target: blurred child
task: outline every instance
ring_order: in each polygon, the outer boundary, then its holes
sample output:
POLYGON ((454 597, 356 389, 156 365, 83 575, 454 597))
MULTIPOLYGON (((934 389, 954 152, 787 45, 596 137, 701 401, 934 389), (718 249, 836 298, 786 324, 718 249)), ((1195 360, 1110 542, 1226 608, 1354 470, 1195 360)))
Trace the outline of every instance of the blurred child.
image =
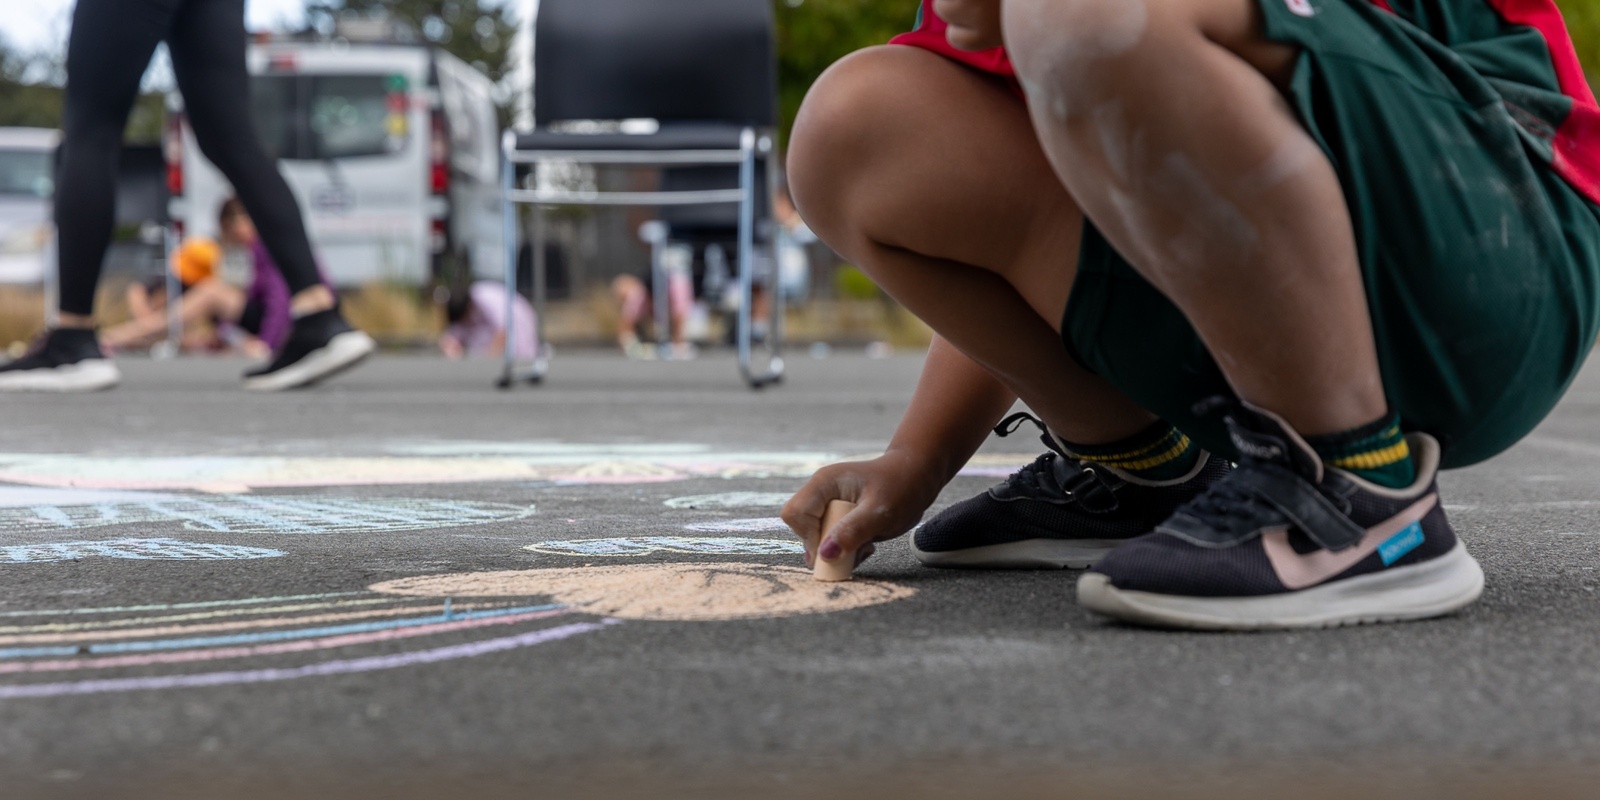
MULTIPOLYGON (((507 293, 503 284, 495 281, 476 281, 467 291, 453 294, 445 305, 448 326, 439 339, 438 347, 445 356, 452 359, 467 357, 494 357, 502 355, 507 340, 506 325, 507 293)), ((517 293, 512 299, 511 320, 515 338, 513 357, 526 362, 536 357, 538 349, 535 311, 526 299, 517 293)))
MULTIPOLYGON (((209 324, 218 330, 220 341, 235 341, 240 350, 253 357, 263 357, 283 344, 293 323, 287 283, 261 242, 254 225, 238 198, 231 198, 222 204, 218 218, 219 241, 191 239, 174 255, 180 279, 187 287, 179 299, 179 317, 186 332, 209 324), (248 289, 230 284, 217 274, 228 252, 247 255, 252 270, 248 289)), ((150 344, 165 335, 167 323, 165 313, 152 313, 153 309, 141 308, 133 320, 103 332, 101 345, 114 350, 150 344)), ((130 309, 137 298, 130 296, 130 309)))

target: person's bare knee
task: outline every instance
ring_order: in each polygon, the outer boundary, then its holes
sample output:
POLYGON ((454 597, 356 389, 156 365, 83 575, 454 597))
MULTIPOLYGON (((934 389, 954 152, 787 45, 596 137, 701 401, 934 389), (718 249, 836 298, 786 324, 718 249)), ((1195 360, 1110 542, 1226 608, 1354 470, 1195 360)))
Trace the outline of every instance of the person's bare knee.
POLYGON ((802 214, 818 235, 892 292, 898 280, 925 280, 925 276, 900 276, 884 272, 903 262, 872 257, 876 248, 900 249, 977 267, 999 274, 1019 290, 1045 319, 1058 321, 1070 286, 1083 216, 1047 163, 1019 97, 1002 82, 918 48, 889 46, 861 51, 838 63, 814 85, 797 121, 790 149, 790 184, 802 214))
POLYGON ((859 220, 852 207, 860 203, 857 189, 865 183, 862 179, 874 157, 874 150, 883 139, 882 103, 893 99, 881 76, 894 70, 899 48, 884 46, 855 52, 831 66, 811 87, 797 116, 789 146, 787 168, 791 192, 798 210, 809 226, 826 240, 852 238, 851 223, 859 220))
POLYGON ((1033 103, 1043 103, 1045 112, 1063 121, 1085 115, 1117 99, 1121 80, 1136 72, 1141 58, 1169 59, 1174 48, 1220 46, 1249 63, 1280 88, 1286 85, 1292 72, 1296 48, 1264 39, 1264 22, 1257 0, 1006 0, 1003 19, 1007 47, 1033 103))

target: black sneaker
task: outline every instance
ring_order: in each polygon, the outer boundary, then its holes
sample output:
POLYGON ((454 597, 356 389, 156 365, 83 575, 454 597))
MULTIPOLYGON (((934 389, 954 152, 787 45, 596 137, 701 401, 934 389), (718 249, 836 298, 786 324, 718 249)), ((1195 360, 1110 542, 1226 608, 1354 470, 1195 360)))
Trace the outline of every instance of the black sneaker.
POLYGON ((1156 528, 1155 532, 1124 544, 1079 579, 1077 596, 1084 607, 1128 622, 1195 629, 1258 629, 1311 628, 1428 618, 1453 612, 1473 602, 1482 591, 1483 574, 1446 521, 1435 483, 1441 450, 1432 436, 1416 433, 1407 436, 1418 474, 1413 485, 1399 490, 1378 486, 1339 469, 1325 466, 1306 442, 1276 416, 1242 406, 1230 412, 1226 421, 1243 461, 1232 473, 1156 528))
MULTIPOLYGON (((1148 532, 1177 508, 1229 472, 1229 463, 1202 453, 1198 464, 1185 476, 1165 482, 1144 481, 1118 469, 1082 462, 1064 453, 1047 431, 1040 437, 1050 450, 986 492, 953 505, 921 525, 912 536, 912 551, 923 564, 936 567, 981 568, 1085 568, 1128 539, 1148 532)), ((1020 412, 1001 422, 994 431, 1002 437, 1011 434, 1024 421, 1031 421, 1043 430, 1045 425, 1030 415, 1020 412)))
POLYGON ((336 308, 303 316, 295 320, 287 339, 267 366, 246 373, 243 387, 250 390, 275 391, 304 387, 355 366, 375 350, 375 342, 365 334, 352 328, 336 308))
POLYGON ((120 373, 115 364, 105 356, 98 343, 96 331, 89 329, 72 329, 56 328, 40 336, 25 355, 0 367, 0 391, 39 392, 86 392, 108 389, 120 383, 120 373))

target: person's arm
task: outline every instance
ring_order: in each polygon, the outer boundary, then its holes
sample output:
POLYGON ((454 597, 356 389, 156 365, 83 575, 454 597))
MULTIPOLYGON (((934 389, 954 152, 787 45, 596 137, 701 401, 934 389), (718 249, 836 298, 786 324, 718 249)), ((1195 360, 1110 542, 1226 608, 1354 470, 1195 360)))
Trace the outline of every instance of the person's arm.
POLYGON ((460 360, 466 355, 464 346, 459 335, 453 327, 448 329, 441 334, 437 344, 442 355, 451 360, 460 360))
POLYGON ((131 317, 135 320, 143 320, 156 312, 152 306, 150 293, 144 284, 136 281, 128 285, 125 297, 128 310, 131 317))
POLYGON ((946 38, 950 45, 958 49, 969 51, 980 51, 1002 46, 1000 0, 935 0, 934 9, 939 18, 947 22, 946 38))
POLYGON ((977 451, 994 426, 1016 401, 1013 393, 981 367, 940 338, 935 338, 910 404, 883 456, 871 460, 830 465, 818 471, 783 507, 782 517, 805 543, 807 563, 812 563, 819 545, 821 516, 829 501, 837 499, 855 503, 857 507, 838 522, 829 535, 843 551, 855 551, 859 561, 872 553, 871 543, 899 536, 916 524, 941 491, 977 451))

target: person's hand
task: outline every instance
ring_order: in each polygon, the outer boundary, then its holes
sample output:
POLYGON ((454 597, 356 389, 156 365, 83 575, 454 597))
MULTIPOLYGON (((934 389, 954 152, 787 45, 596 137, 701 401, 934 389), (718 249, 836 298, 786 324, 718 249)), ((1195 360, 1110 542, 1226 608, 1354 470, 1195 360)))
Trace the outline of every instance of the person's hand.
POLYGON ((935 0, 934 9, 937 15, 947 23, 946 40, 955 48, 967 51, 979 51, 1002 46, 1000 0, 935 0))
POLYGON ((447 358, 451 360, 458 360, 463 358, 465 354, 463 346, 455 337, 448 334, 443 334, 438 341, 438 346, 442 354, 447 358))
POLYGON ((239 348, 246 357, 259 360, 269 358, 272 354, 272 350, 267 344, 258 338, 254 337, 247 337, 239 344, 239 348))
POLYGON ((895 538, 917 524, 942 487, 937 475, 932 474, 926 463, 908 452, 891 451, 875 459, 830 465, 821 469, 786 503, 781 512, 782 518, 803 541, 807 566, 813 566, 819 548, 832 559, 836 553, 855 551, 857 565, 872 554, 875 542, 895 538), (837 522, 824 541, 821 530, 821 518, 830 500, 845 500, 857 506, 837 522))

